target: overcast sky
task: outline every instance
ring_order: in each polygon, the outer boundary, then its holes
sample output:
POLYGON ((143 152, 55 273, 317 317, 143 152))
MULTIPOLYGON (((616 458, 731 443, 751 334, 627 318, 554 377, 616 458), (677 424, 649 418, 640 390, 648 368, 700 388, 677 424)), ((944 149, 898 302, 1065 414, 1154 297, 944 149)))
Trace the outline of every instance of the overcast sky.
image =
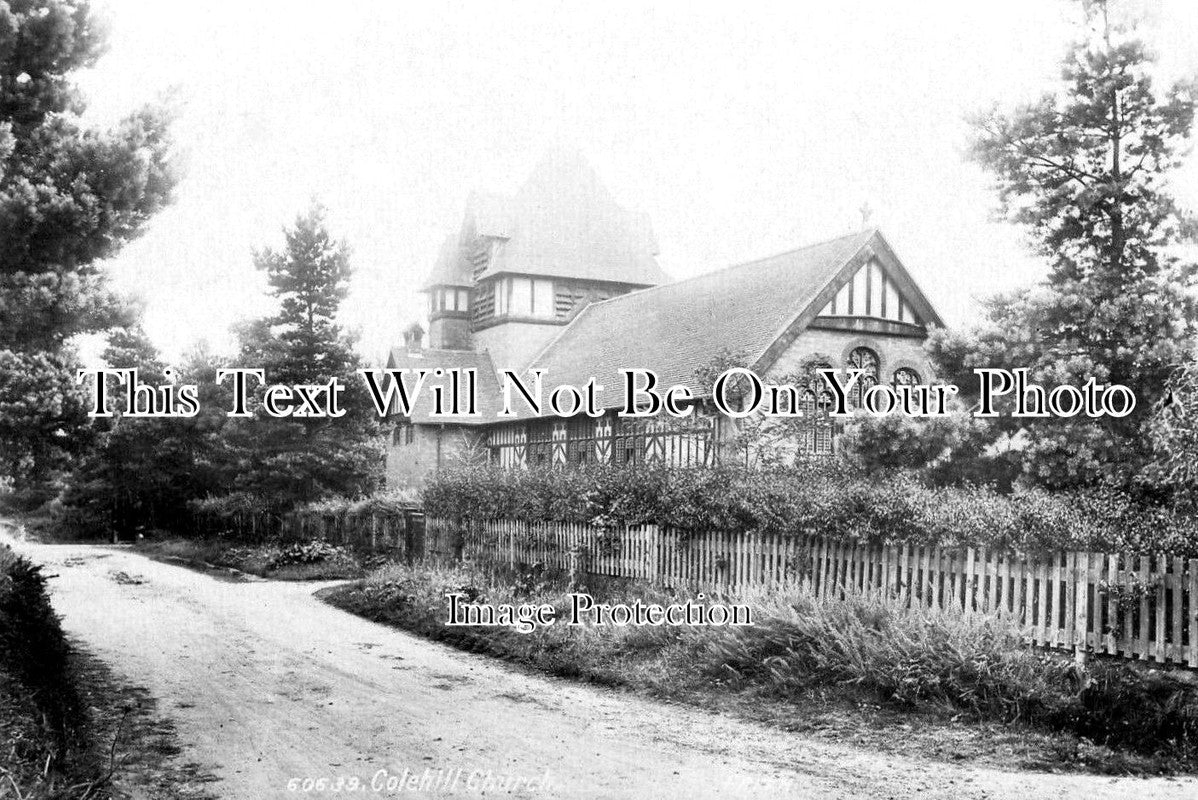
MULTIPOLYGON (((281 229, 315 196, 329 208, 332 230, 350 241, 356 273, 343 317, 362 334, 364 353, 379 355, 424 308, 417 289, 445 234, 457 230, 470 191, 513 192, 550 147, 581 150, 621 205, 651 215, 665 271, 680 279, 857 229, 863 201, 949 325, 967 324, 977 309, 974 298, 1034 281, 1043 274, 1015 227, 993 221, 994 196, 986 175, 961 156, 969 136, 964 117, 995 102, 1006 105, 1037 96, 1055 77, 1077 7, 1073 2, 935 3, 587 3, 215 2, 109 0, 111 51, 82 81, 96 121, 108 121, 174 87, 181 112, 175 131, 186 167, 176 202, 110 265, 116 284, 145 298, 147 330, 170 356, 202 337, 227 350, 229 324, 267 309, 251 256, 253 248, 281 243, 281 229)), ((1149 3, 1144 33, 1160 53, 1166 75, 1198 71, 1198 4, 1184 0, 1149 3)), ((1192 162, 1176 182, 1183 203, 1198 207, 1198 167, 1192 162)))

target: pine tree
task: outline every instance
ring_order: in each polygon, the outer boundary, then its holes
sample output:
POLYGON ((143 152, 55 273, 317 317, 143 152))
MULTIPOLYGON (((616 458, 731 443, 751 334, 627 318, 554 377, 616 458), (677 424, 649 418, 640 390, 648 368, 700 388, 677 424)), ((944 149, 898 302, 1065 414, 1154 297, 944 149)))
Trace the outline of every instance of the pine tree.
POLYGON ((267 275, 270 293, 278 300, 278 313, 241 328, 241 366, 263 368, 270 383, 322 385, 337 377, 344 387, 341 406, 347 411, 343 417, 270 418, 260 406, 253 419, 233 420, 226 428, 227 442, 239 454, 234 486, 256 493, 278 508, 333 495, 357 496, 369 493, 379 486, 384 453, 379 423, 356 371, 361 365, 350 338, 336 320, 341 303, 347 295, 351 272, 347 244, 333 239, 326 227, 324 209, 315 203, 285 232, 283 249, 257 252, 254 264, 267 275))
POLYGON ((348 293, 350 273, 348 246, 343 242, 334 241, 326 228, 325 210, 314 202, 306 212, 297 217, 294 228, 285 231, 285 245, 281 251, 267 249, 256 254, 255 266, 266 274, 270 292, 279 302, 279 312, 268 320, 279 352, 271 357, 271 378, 288 383, 318 383, 356 363, 351 344, 336 319, 340 305, 348 293))
POLYGON ((76 359, 67 342, 75 334, 100 331, 132 321, 132 313, 108 289, 100 265, 143 229, 150 217, 169 201, 175 178, 171 165, 166 113, 160 108, 144 108, 109 130, 86 129, 79 120, 86 104, 71 82, 71 73, 92 66, 105 48, 101 28, 87 0, 10 0, 0 4, 0 418, 0 469, 20 485, 42 483, 85 449, 91 437, 81 388, 74 383, 76 359))
POLYGON ((1065 383, 1081 386, 1091 376, 1101 383, 1129 386, 1139 399, 1136 412, 1126 418, 1019 420, 1004 416, 993 425, 995 436, 1014 436, 1023 443, 1024 479, 1051 487, 1133 479, 1151 459, 1147 422, 1171 371, 1193 360, 1196 312, 1192 296, 1194 265, 1179 261, 1173 246, 1189 240, 1194 225, 1167 194, 1166 177, 1180 164, 1194 119, 1194 82, 1182 82, 1158 93, 1152 80, 1153 57, 1129 26, 1117 24, 1106 2, 1085 3, 1086 35, 1071 47, 1063 63, 1061 89, 1010 113, 992 111, 975 119, 974 159, 994 176, 1005 216, 1026 228, 1051 269, 1045 284, 988 302, 983 326, 967 333, 936 332, 929 345, 943 376, 965 388, 978 385, 971 371, 977 367, 1029 368, 1032 381, 1050 386, 1065 383))

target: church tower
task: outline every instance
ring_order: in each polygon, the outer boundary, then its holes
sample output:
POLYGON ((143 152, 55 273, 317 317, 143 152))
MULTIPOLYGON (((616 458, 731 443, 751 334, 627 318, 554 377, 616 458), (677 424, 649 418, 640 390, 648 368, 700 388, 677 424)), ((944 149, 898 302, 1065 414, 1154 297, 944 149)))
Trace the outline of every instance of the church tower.
POLYGON ((579 154, 554 154, 541 162, 521 189, 512 197, 472 195, 459 234, 446 240, 424 288, 429 297, 430 347, 438 349, 489 351, 496 369, 523 369, 587 304, 667 281, 656 260, 657 247, 647 216, 631 213, 618 206, 579 154))

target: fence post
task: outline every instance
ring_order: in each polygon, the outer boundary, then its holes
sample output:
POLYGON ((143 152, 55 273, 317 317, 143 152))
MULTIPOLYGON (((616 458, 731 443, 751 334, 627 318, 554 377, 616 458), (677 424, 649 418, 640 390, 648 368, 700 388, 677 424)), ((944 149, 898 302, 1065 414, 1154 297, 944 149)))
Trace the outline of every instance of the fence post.
POLYGON ((1188 633, 1189 647, 1187 663, 1191 667, 1198 667, 1198 559, 1189 559, 1188 564, 1188 602, 1183 609, 1188 619, 1188 633))
POLYGON ((1156 620, 1156 638, 1154 650, 1154 657, 1159 662, 1166 661, 1166 626, 1165 622, 1166 602, 1167 563, 1165 555, 1158 555, 1157 560, 1156 620))
POLYGON ((1065 556, 1066 592, 1065 604, 1066 622, 1066 637, 1065 644, 1074 650, 1075 660, 1079 660, 1076 652, 1082 637, 1082 632, 1078 630, 1080 597, 1079 593, 1082 570, 1082 554, 1074 551, 1068 551, 1065 556))
POLYGON ((1074 660, 1079 666, 1084 667, 1088 657, 1088 593, 1090 570, 1090 553, 1079 553, 1075 555, 1074 590, 1075 615, 1074 622, 1074 660))
POLYGON ((1186 663, 1182 646, 1185 603, 1183 598, 1184 580, 1184 562, 1179 556, 1172 559, 1172 572, 1171 576, 1172 588, 1172 644, 1169 649, 1169 659, 1178 664, 1186 663))
POLYGON ((977 564, 977 551, 971 546, 967 551, 967 558, 966 575, 964 581, 964 594, 965 616, 970 617, 976 609, 976 604, 978 587, 977 564))
POLYGON ((576 543, 568 549, 568 579, 571 590, 577 589, 582 583, 582 578, 585 573, 586 567, 584 563, 584 558, 583 549, 580 544, 576 543))

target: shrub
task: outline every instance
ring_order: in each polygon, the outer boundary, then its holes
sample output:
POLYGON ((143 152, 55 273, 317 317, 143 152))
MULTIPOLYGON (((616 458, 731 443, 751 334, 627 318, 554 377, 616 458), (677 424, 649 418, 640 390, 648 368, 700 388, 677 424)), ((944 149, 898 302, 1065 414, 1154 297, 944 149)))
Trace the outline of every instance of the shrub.
POLYGON ((1037 489, 1003 494, 983 486, 927 486, 905 471, 863 474, 833 459, 769 471, 747 471, 727 468, 682 470, 642 464, 632 468, 603 465, 577 469, 504 470, 490 467, 444 471, 433 478, 424 490, 423 501, 427 515, 460 521, 490 519, 579 523, 608 527, 653 524, 684 530, 756 531, 787 535, 815 533, 838 540, 865 543, 898 543, 978 546, 1035 553, 1063 549, 1198 557, 1198 518, 1179 509, 1138 502, 1122 491, 1104 488, 1055 494, 1037 489))
POLYGON ((82 721, 84 712, 69 667, 69 650, 58 618, 52 609, 46 591, 46 578, 40 567, 17 555, 8 546, 0 546, 0 672, 12 677, 20 688, 26 692, 42 717, 46 733, 53 742, 55 760, 59 762, 65 757, 72 734, 82 721))
POLYGON ((248 492, 232 492, 232 493, 193 500, 188 502, 188 507, 196 514, 226 519, 230 518, 237 514, 261 513, 278 511, 279 507, 262 497, 248 492))
POLYGON ((1023 646, 1020 629, 986 614, 971 616, 925 608, 910 608, 879 596, 851 595, 843 599, 819 599, 802 591, 774 599, 764 595, 757 605, 765 618, 752 627, 730 628, 717 636, 706 637, 701 658, 711 672, 732 671, 742 680, 768 686, 772 693, 795 698, 812 685, 849 683, 878 693, 881 699, 910 706, 943 706, 1005 721, 1030 718, 1043 706, 1050 687, 1061 684, 1064 667, 1059 660, 1041 657, 1023 646))
POLYGON ((337 559, 347 559, 352 558, 345 549, 331 544, 325 541, 313 541, 289 544, 281 548, 271 559, 269 563, 269 569, 276 570, 286 566, 314 564, 337 559))
POLYGON ((1198 691, 1193 684, 1163 672, 1136 669, 1127 664, 1097 661, 1090 666, 1088 683, 1078 694, 1048 711, 1046 715, 1047 722, 1057 728, 1074 731, 1094 741, 1127 743, 1147 752, 1170 749, 1193 752, 1198 748, 1198 691))
POLYGON ((365 513, 394 514, 419 507, 418 496, 413 490, 399 490, 373 495, 357 501, 351 504, 348 510, 352 513, 365 513))
POLYGON ((842 452, 849 461, 871 474, 901 469, 914 470, 925 482, 938 486, 974 484, 991 486, 1004 493, 1010 492, 1022 468, 1020 452, 994 446, 992 433, 984 420, 976 418, 964 408, 957 408, 944 417, 916 418, 901 413, 877 417, 860 412, 847 425, 841 443, 842 452))

